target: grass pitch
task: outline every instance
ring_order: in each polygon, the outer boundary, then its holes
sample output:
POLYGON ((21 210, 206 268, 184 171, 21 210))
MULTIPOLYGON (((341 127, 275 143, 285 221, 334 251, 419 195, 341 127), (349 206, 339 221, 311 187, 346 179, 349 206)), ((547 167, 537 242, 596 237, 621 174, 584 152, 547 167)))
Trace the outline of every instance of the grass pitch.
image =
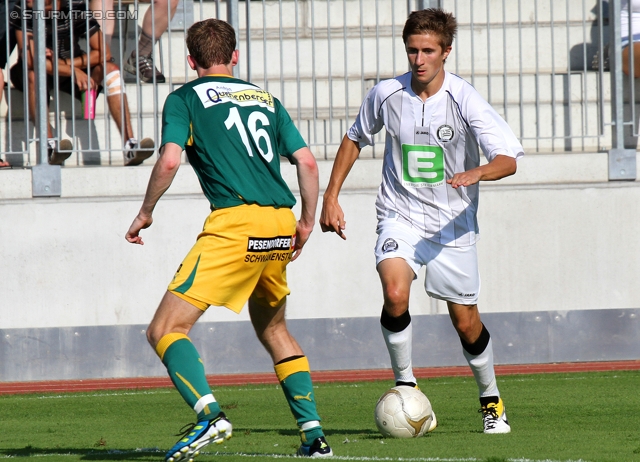
MULTIPOLYGON (((506 435, 483 435, 475 382, 469 377, 420 380, 420 387, 430 397, 440 425, 432 434, 416 439, 383 439, 377 432, 373 418, 373 410, 378 397, 393 384, 387 382, 317 383, 315 393, 327 438, 338 460, 375 461, 640 461, 640 371, 499 376, 499 384, 513 432, 506 435)), ((0 458, 69 462, 76 461, 143 461, 162 460, 166 450, 174 444, 180 427, 193 420, 193 413, 173 389, 159 389, 148 391, 107 391, 99 393, 81 393, 33 395, 7 395, 0 397, 0 458)), ((234 425, 233 438, 221 445, 209 445, 196 460, 230 462, 292 458, 299 444, 298 432, 280 388, 274 385, 249 385, 234 387, 216 387, 213 392, 234 425)))

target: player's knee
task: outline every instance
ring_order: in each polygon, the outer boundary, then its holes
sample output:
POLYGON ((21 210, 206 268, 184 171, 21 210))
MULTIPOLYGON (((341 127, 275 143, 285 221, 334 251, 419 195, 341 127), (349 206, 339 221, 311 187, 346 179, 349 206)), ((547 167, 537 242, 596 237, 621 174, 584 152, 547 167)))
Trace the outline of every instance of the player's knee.
POLYGON ((154 319, 150 324, 147 329, 146 334, 147 340, 151 347, 155 349, 157 345, 163 337, 171 332, 171 329, 169 329, 165 326, 158 322, 154 319))
POLYGON ((384 308, 390 316, 397 317, 403 314, 408 308, 409 296, 409 292, 397 286, 391 285, 386 287, 384 298, 385 301, 384 308))
POLYGON ((454 320, 454 326, 460 337, 465 341, 470 344, 475 342, 480 334, 482 330, 482 324, 478 318, 468 317, 462 317, 454 320))
POLYGON ((455 326, 456 330, 461 338, 468 343, 473 343, 474 339, 473 338, 473 330, 471 324, 469 323, 458 322, 455 326))
POLYGON ((155 349, 159 341, 162 337, 162 336, 155 327, 152 324, 147 328, 146 335, 147 340, 151 347, 155 349))

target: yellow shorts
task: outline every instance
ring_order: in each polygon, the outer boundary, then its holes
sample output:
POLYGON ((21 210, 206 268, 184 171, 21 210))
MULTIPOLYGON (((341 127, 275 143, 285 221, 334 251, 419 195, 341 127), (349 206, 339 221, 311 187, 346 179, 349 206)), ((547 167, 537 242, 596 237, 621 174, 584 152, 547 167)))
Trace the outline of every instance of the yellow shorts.
POLYGON ((291 258, 295 239, 296 220, 292 211, 287 208, 264 207, 256 205, 243 205, 213 211, 208 217, 196 243, 181 264, 168 290, 204 311, 211 305, 224 306, 238 313, 250 297, 256 298, 264 304, 274 307, 280 306, 290 292, 286 279, 286 267, 291 258))

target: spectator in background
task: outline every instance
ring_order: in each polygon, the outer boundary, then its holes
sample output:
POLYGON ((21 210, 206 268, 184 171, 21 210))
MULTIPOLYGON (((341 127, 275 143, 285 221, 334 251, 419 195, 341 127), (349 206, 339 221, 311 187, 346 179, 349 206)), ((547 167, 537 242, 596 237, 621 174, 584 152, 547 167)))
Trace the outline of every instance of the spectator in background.
POLYGON ((164 75, 155 67, 152 56, 154 46, 161 36, 167 29, 170 21, 174 16, 177 6, 179 0, 153 0, 152 8, 150 7, 146 12, 144 18, 141 32, 138 43, 138 50, 133 49, 128 59, 124 64, 124 69, 131 74, 139 76, 140 80, 147 83, 151 83, 155 80, 156 83, 164 83, 166 79, 164 75))
POLYGON ((9 26, 7 12, 10 12, 14 7, 18 0, 0 0, 0 101, 2 100, 5 82, 3 70, 6 65, 9 56, 15 46, 15 35, 9 26))
MULTIPOLYGON (((154 0, 153 5, 153 11, 150 7, 145 14, 142 23, 142 29, 138 43, 138 52, 134 49, 129 56, 123 67, 129 73, 133 75, 139 74, 143 82, 152 83, 155 74, 156 83, 164 83, 166 79, 162 73, 154 66, 152 54, 154 45, 167 28, 176 11, 179 0, 154 0)), ((102 26, 104 33, 105 43, 110 47, 115 25, 115 19, 106 19, 106 11, 113 11, 114 3, 119 0, 91 0, 91 9, 102 13, 102 26)), ((152 0, 140 0, 140 3, 148 3, 152 0)))
POLYGON ((626 75, 630 75, 630 69, 629 54, 632 48, 634 55, 634 66, 633 75, 635 78, 640 77, 640 0, 622 0, 621 5, 621 24, 622 46, 622 65, 623 71, 626 75), (631 20, 631 30, 632 36, 629 38, 629 23, 631 20))
MULTIPOLYGON (((53 25, 53 19, 45 17, 47 59, 46 63, 48 92, 54 87, 54 54, 53 31, 57 30, 57 65, 59 89, 80 99, 83 92, 93 88, 99 93, 103 88, 103 82, 110 114, 114 119, 125 142, 123 152, 125 165, 131 166, 140 164, 154 153, 154 141, 146 137, 139 144, 133 133, 124 84, 118 67, 113 61, 109 47, 105 46, 99 24, 93 19, 87 20, 84 14, 62 16, 53 25), (79 45, 79 40, 88 36, 90 52, 86 53, 79 45)), ((20 29, 23 15, 22 5, 16 4, 11 20, 16 34, 19 53, 19 60, 11 69, 11 81, 18 90, 24 90, 23 60, 26 60, 28 71, 28 93, 30 117, 34 122, 36 112, 34 58, 35 46, 32 34, 33 21, 28 19, 25 32, 20 29), (23 33, 27 33, 27 49, 23 51, 23 33)), ((49 163, 60 165, 70 156, 73 146, 69 140, 62 140, 56 150, 52 127, 48 125, 49 163)), ((87 11, 84 0, 57 0, 57 9, 64 11, 87 11)), ((45 0, 45 11, 50 11, 54 8, 52 0, 45 0)), ((30 10, 33 6, 33 0, 25 0, 26 8, 30 10)))
MULTIPOLYGON (((18 0, 0 0, 0 70, 4 69, 10 54, 15 46, 15 36, 9 27, 7 12, 10 12, 14 7, 18 0)), ((3 72, 0 71, 0 102, 2 99, 5 81, 3 72)))
MULTIPOLYGON (((9 55, 15 46, 15 36, 8 26, 7 15, 13 8, 17 0, 0 0, 0 101, 2 101, 4 90, 5 82, 3 69, 6 65, 9 55)), ((10 166, 9 162, 5 161, 0 157, 0 168, 6 167, 10 166)))

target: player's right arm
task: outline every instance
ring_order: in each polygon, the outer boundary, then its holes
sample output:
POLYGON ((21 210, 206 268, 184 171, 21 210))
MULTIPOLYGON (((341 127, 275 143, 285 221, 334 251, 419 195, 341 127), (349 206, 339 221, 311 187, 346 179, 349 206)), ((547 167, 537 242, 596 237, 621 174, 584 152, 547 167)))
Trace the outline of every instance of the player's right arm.
POLYGON ((374 145, 373 136, 383 128, 384 124, 381 108, 382 103, 387 99, 390 93, 402 90, 394 79, 390 84, 387 82, 376 85, 368 92, 362 104, 358 115, 354 123, 344 136, 335 158, 329 183, 323 196, 323 203, 320 221, 322 232, 334 232, 343 239, 347 239, 344 231, 346 224, 343 211, 338 202, 338 196, 345 180, 358 157, 362 148, 367 145, 374 145))
POLYGON ((344 213, 339 204, 338 200, 338 196, 344 182, 360 153, 361 149, 359 143, 350 139, 347 135, 345 135, 339 148, 334 161, 329 183, 323 196, 323 203, 320 221, 321 228, 323 232, 334 232, 339 235, 342 239, 346 239, 346 235, 343 232, 346 226, 346 222, 344 218, 344 213))
POLYGON ((190 119, 185 102, 174 92, 167 97, 163 110, 163 116, 162 141, 160 151, 160 155, 153 168, 142 205, 138 214, 131 225, 126 235, 127 242, 138 244, 144 244, 139 234, 141 230, 149 227, 152 223, 152 213, 158 201, 171 184, 177 172, 181 162, 181 156, 184 149, 185 143, 189 136, 190 119))
POLYGON ((142 229, 148 228, 153 222, 152 213, 158 201, 171 184, 177 172, 180 165, 183 148, 174 143, 167 143, 161 149, 161 153, 153 168, 143 203, 138 214, 131 225, 126 235, 127 242, 144 245, 144 243, 139 233, 142 229))
POLYGON ((153 210, 162 196, 169 187, 179 168, 182 154, 182 148, 174 143, 167 143, 160 149, 160 156, 153 167, 142 205, 138 214, 129 228, 127 232, 126 239, 133 244, 145 245, 140 235, 140 231, 149 227, 153 221, 153 210))

